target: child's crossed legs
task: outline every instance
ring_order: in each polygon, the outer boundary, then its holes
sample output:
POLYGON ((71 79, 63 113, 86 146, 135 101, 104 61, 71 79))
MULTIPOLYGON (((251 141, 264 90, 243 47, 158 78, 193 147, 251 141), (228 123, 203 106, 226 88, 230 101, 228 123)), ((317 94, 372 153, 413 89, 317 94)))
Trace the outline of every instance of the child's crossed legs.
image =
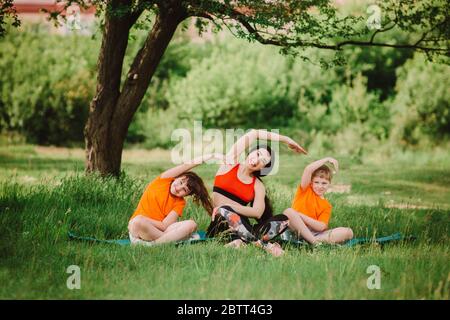
POLYGON ((308 226, 307 226, 298 212, 291 208, 287 208, 283 213, 285 215, 289 218, 289 229, 295 232, 298 236, 298 238, 302 238, 311 244, 315 244, 321 242, 333 244, 340 243, 344 242, 353 238, 353 233, 352 229, 345 227, 340 227, 327 230, 318 233, 310 230, 308 226))
POLYGON ((189 238, 191 234, 195 231, 197 227, 196 223, 192 220, 187 220, 176 222, 168 226, 166 230, 162 231, 155 226, 149 219, 141 215, 138 215, 129 222, 128 228, 132 236, 136 238, 141 239, 145 241, 152 241, 155 243, 164 243, 178 241, 183 240, 189 238))

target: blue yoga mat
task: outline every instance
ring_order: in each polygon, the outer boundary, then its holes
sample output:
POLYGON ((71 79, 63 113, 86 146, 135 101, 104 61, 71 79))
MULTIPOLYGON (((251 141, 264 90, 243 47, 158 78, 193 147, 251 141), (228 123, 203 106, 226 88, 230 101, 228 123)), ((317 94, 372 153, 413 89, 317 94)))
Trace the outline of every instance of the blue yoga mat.
MULTIPOLYGON (((381 245, 393 242, 402 241, 408 241, 415 240, 417 237, 411 235, 407 236, 403 235, 399 232, 386 236, 373 238, 365 237, 358 238, 354 238, 340 245, 344 247, 352 247, 356 245, 369 244, 379 244, 381 245)), ((279 242, 286 244, 291 244, 295 245, 306 246, 310 244, 303 239, 301 240, 290 239, 288 240, 280 239, 279 242)))
POLYGON ((71 232, 68 232, 69 239, 74 240, 78 240, 95 242, 104 243, 116 244, 124 246, 130 245, 131 243, 129 239, 113 239, 109 240, 99 239, 92 237, 79 236, 71 232))
POLYGON ((405 236, 398 232, 391 235, 382 237, 374 238, 355 238, 350 240, 343 244, 345 246, 352 246, 360 244, 375 243, 380 244, 384 244, 396 241, 409 241, 417 239, 416 238, 416 237, 411 235, 405 236))
MULTIPOLYGON (((127 246, 131 245, 131 243, 129 239, 100 239, 92 237, 81 236, 77 235, 72 232, 68 232, 69 239, 74 240, 78 240, 98 243, 119 244, 117 245, 127 246)), ((212 240, 207 238, 206 237, 206 233, 203 231, 198 231, 200 232, 195 232, 191 238, 191 239, 176 242, 176 244, 187 244, 199 242, 208 240, 212 240)))
MULTIPOLYGON (((350 247, 361 244, 384 244, 397 241, 409 241, 414 240, 417 238, 411 235, 407 236, 403 235, 400 233, 394 233, 394 234, 382 237, 374 238, 354 238, 341 245, 343 246, 350 247)), ((101 243, 116 244, 124 246, 128 246, 131 244, 129 239, 110 239, 108 240, 95 238, 93 237, 79 236, 73 233, 74 232, 69 232, 68 235, 70 240, 77 240, 93 242, 97 243, 101 243)), ((206 231, 200 231, 193 234, 194 237, 190 239, 182 241, 176 242, 177 245, 182 244, 192 244, 216 239, 212 238, 206 238, 206 231)), ((301 240, 286 240, 281 243, 287 243, 297 245, 308 245, 307 241, 301 240)))

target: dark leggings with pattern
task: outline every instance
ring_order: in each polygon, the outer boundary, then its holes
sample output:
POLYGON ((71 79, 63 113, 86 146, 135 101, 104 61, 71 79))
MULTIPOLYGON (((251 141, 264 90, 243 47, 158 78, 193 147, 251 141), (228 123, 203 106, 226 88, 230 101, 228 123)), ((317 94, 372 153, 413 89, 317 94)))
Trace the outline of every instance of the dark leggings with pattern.
POLYGON ((263 220, 259 220, 256 224, 252 225, 248 217, 238 213, 229 206, 223 206, 218 209, 214 219, 210 224, 207 230, 207 237, 219 237, 226 241, 232 241, 238 239, 240 239, 246 242, 261 240, 266 242, 283 233, 287 229, 288 223, 288 217, 282 214, 276 215, 263 220), (240 219, 239 223, 241 232, 237 231, 230 231, 230 221, 228 218, 232 214, 237 214, 240 219))

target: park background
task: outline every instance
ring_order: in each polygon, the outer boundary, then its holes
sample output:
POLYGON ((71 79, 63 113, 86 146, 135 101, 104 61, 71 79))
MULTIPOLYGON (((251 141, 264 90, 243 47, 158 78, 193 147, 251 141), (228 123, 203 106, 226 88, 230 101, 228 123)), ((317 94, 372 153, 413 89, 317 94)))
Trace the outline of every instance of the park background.
MULTIPOLYGON (((450 176, 450 72, 445 61, 427 61, 426 56, 409 51, 384 48, 344 48, 346 63, 326 67, 319 62, 329 54, 310 49, 307 60, 281 55, 279 49, 237 39, 226 32, 199 37, 188 22, 176 33, 163 58, 129 129, 123 155, 121 176, 117 179, 84 174, 83 130, 96 86, 96 66, 102 35, 94 21, 83 32, 55 30, 50 24, 23 21, 20 28, 10 27, 0 43, 0 297, 4 299, 39 298, 258 299, 448 299, 450 286, 449 250, 450 176), (201 120, 205 128, 277 129, 297 141, 309 151, 309 156, 293 155, 282 145, 279 174, 264 179, 276 211, 288 208, 306 163, 330 155, 340 160, 341 169, 328 196, 334 208, 330 226, 350 226, 357 237, 388 235, 397 232, 418 237, 416 241, 385 246, 289 248, 285 257, 276 259, 254 248, 237 251, 212 243, 178 247, 172 245, 150 248, 126 248, 68 241, 68 230, 100 238, 125 238, 127 222, 146 184, 171 165, 170 150, 176 143, 170 139, 175 128, 193 129, 194 120, 201 120), (70 264, 81 267, 81 290, 70 290, 66 288, 67 268, 70 264), (366 285, 369 265, 379 265, 382 271, 381 290, 369 290, 366 285)), ((132 29, 125 64, 129 64, 146 36, 146 30, 132 29)), ((183 218, 194 218, 202 230, 206 229, 208 218, 205 212, 189 203, 183 218)), ((217 166, 205 165, 194 170, 203 177, 210 191, 217 166)), ((347 11, 362 5, 354 0, 342 3, 347 11)))

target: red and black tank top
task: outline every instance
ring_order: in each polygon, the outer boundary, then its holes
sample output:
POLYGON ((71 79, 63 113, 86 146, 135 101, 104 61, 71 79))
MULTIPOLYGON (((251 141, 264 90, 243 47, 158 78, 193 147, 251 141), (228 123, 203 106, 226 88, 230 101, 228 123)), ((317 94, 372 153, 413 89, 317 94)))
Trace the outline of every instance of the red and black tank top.
POLYGON ((219 193, 236 202, 244 206, 245 206, 254 200, 255 195, 254 186, 256 177, 253 177, 252 182, 248 184, 244 183, 238 179, 238 171, 240 164, 238 164, 226 173, 215 177, 213 191, 219 193))

